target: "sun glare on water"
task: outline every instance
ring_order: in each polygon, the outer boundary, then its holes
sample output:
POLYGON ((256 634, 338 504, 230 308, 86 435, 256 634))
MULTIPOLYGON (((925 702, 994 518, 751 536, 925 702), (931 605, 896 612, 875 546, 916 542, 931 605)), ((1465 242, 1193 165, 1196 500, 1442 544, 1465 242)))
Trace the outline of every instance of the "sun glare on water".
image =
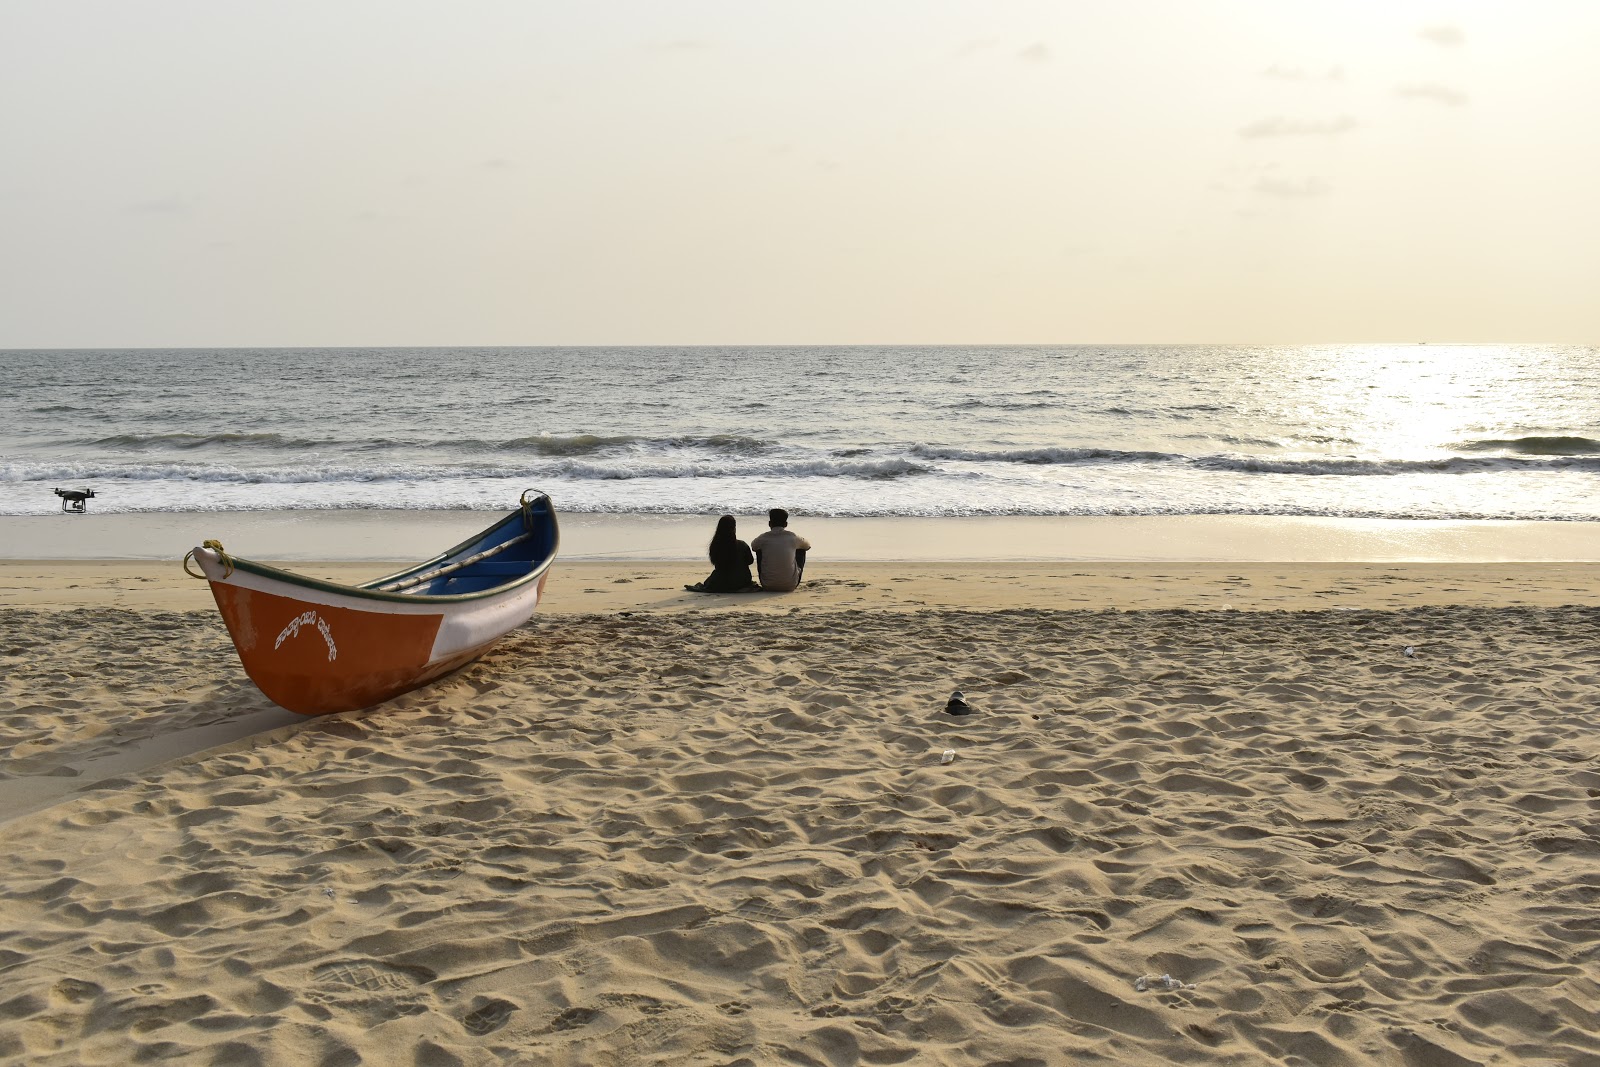
POLYGON ((1497 438, 1511 438, 1540 429, 1516 422, 1528 363, 1512 349, 1494 346, 1397 345, 1304 349, 1300 379, 1307 414, 1318 410, 1334 449, 1359 458, 1394 460, 1424 460, 1443 457, 1497 438))

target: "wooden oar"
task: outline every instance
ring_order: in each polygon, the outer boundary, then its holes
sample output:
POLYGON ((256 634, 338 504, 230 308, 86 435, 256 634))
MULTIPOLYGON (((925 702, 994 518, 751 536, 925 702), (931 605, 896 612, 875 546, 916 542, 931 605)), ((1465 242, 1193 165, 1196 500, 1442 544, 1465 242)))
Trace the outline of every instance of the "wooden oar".
POLYGON ((534 531, 529 531, 499 544, 492 548, 484 550, 460 560, 411 577, 394 581, 375 587, 378 591, 396 592, 448 574, 453 573, 527 540, 534 536, 534 531))

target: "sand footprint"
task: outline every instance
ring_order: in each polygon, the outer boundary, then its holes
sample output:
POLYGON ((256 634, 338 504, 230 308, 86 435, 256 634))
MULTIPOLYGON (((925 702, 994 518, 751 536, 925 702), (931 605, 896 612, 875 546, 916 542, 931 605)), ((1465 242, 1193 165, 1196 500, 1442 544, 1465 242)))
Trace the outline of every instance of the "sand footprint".
POLYGON ((585 1026, 599 1017, 601 1013, 594 1009, 583 1007, 573 1007, 564 1010, 553 1019, 547 1028, 547 1032, 570 1030, 585 1026))
POLYGON ((462 1024, 467 1031, 477 1036, 484 1036, 501 1028, 508 1022, 512 1014, 519 1009, 518 1005, 502 999, 492 999, 480 1005, 463 1017, 462 1024))
POLYGON ((98 996, 104 991, 102 987, 96 983, 70 978, 63 978, 52 987, 52 994, 69 1003, 78 1003, 98 996))
POLYGON ((318 984, 368 991, 393 990, 406 989, 420 980, 431 980, 434 975, 430 973, 423 977, 418 974, 370 961, 339 961, 320 965, 313 970, 313 977, 318 984))

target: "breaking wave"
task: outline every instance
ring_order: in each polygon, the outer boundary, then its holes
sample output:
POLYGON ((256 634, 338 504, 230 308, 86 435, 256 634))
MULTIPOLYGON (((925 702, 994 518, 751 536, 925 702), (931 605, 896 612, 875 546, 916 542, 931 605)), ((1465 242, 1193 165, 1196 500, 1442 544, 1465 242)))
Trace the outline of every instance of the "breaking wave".
POLYGON ((377 464, 364 466, 329 463, 253 467, 232 465, 132 464, 81 462, 0 464, 0 483, 29 483, 102 480, 182 482, 199 486, 209 483, 242 484, 306 484, 321 483, 436 482, 480 478, 532 479, 556 477, 578 480, 692 479, 749 476, 783 479, 820 478, 884 480, 933 472, 935 468, 901 458, 870 460, 804 459, 749 463, 734 470, 713 461, 664 461, 657 456, 632 463, 602 463, 568 459, 541 465, 488 464, 474 465, 377 464))
POLYGON ((1041 448, 1006 450, 984 450, 915 445, 910 452, 924 459, 977 463, 1040 465, 1141 464, 1183 466, 1209 471, 1277 475, 1374 477, 1423 473, 1444 474, 1469 474, 1499 471, 1537 471, 1541 470, 1600 471, 1600 448, 1592 457, 1573 452, 1542 455, 1481 457, 1453 455, 1406 459, 1376 459, 1324 456, 1270 456, 1241 454, 1185 455, 1177 453, 1090 448, 1041 448))
POLYGON ((1459 447, 1464 451, 1502 451, 1535 456, 1600 456, 1600 440, 1581 436, 1557 435, 1534 435, 1503 439, 1493 438, 1463 442, 1459 447))
POLYGON ((732 456, 765 454, 777 447, 776 443, 739 435, 718 434, 702 436, 653 437, 630 435, 573 435, 569 436, 541 435, 517 438, 505 441, 485 441, 443 442, 439 443, 485 451, 521 453, 544 456, 569 456, 600 455, 622 451, 657 451, 666 450, 703 451, 732 456))
POLYGON ((300 450, 325 447, 330 443, 289 437, 276 433, 229 432, 206 434, 183 433, 133 434, 118 434, 87 441, 89 445, 119 451, 192 450, 218 446, 300 450))
POLYGON ((638 435, 533 435, 501 440, 466 438, 411 440, 379 437, 355 439, 295 437, 272 432, 185 433, 169 432, 146 434, 127 433, 82 440, 74 444, 120 452, 194 451, 212 448, 294 452, 389 449, 409 451, 453 451, 473 453, 506 453, 554 457, 599 455, 629 451, 699 451, 732 456, 765 454, 777 446, 773 442, 732 434, 657 437, 638 435))
POLYGON ((910 453, 924 459, 987 463, 1017 463, 1033 465, 1048 465, 1090 463, 1125 463, 1178 462, 1186 458, 1180 455, 1161 452, 1129 451, 1099 448, 1048 447, 1005 450, 980 450, 918 444, 911 447, 910 453))
POLYGON ((1567 470, 1600 471, 1600 455, 1592 458, 1572 457, 1533 458, 1509 457, 1477 458, 1454 456, 1408 459, 1369 459, 1328 457, 1285 459, 1249 456, 1209 456, 1191 460, 1193 466, 1207 470, 1254 474, 1275 474, 1313 476, 1377 477, 1419 474, 1465 475, 1498 472, 1567 470))

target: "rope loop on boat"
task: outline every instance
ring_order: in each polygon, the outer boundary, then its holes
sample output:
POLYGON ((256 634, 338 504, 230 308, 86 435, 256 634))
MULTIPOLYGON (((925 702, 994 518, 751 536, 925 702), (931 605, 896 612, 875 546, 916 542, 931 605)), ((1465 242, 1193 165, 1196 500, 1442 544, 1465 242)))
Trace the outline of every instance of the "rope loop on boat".
MULTIPOLYGON (((227 554, 219 540, 212 539, 204 541, 202 547, 214 550, 218 555, 225 568, 224 578, 230 577, 235 569, 231 557, 227 554)), ((190 550, 183 559, 183 566, 186 573, 190 576, 199 579, 207 579, 205 573, 195 573, 189 566, 189 561, 195 557, 195 550, 190 550)))
POLYGON ((525 489, 521 495, 520 500, 524 529, 531 530, 533 526, 532 509, 532 501, 529 497, 530 493, 534 495, 535 500, 545 495, 535 489, 525 489))

